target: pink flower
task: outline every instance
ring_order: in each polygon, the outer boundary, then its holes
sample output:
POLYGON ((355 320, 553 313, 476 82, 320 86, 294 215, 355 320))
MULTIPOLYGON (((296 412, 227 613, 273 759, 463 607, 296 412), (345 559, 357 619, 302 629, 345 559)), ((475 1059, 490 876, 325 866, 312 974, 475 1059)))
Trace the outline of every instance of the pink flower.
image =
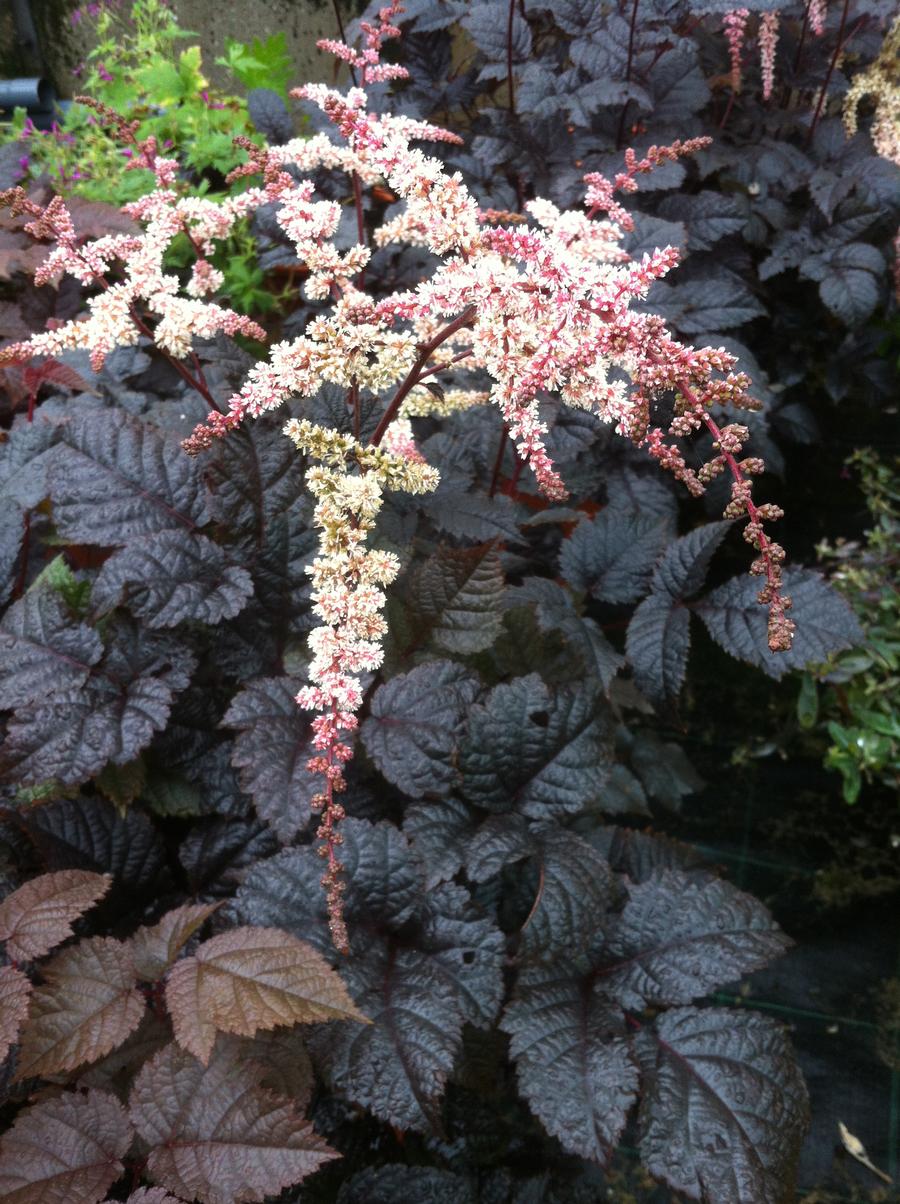
POLYGON ((763 14, 761 19, 758 37, 760 50, 761 70, 763 86, 763 97, 767 100, 771 97, 774 81, 775 55, 779 32, 780 15, 778 11, 771 11, 763 14))
POLYGON ((750 14, 747 9, 741 8, 724 14, 723 22, 729 47, 729 52, 731 64, 731 87, 734 92, 738 92, 741 88, 742 66, 742 50, 747 22, 750 14))

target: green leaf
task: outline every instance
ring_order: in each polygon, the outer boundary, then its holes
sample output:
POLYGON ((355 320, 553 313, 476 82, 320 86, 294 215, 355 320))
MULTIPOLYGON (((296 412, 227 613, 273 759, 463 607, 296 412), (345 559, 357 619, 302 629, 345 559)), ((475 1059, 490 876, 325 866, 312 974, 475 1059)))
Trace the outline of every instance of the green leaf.
POLYGON ((806 730, 810 730, 815 727, 818 717, 818 690, 816 681, 811 675, 805 674, 801 677, 801 684, 797 702, 797 717, 801 727, 806 730))

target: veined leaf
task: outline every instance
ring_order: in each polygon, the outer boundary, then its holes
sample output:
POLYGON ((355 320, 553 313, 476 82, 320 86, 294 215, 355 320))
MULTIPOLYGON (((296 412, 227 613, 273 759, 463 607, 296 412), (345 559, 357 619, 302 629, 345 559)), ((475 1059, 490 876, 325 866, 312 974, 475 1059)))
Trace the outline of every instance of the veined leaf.
POLYGON ((598 986, 623 1006, 639 1010, 648 1004, 684 1004, 698 998, 765 965, 783 953, 791 942, 782 934, 763 905, 725 881, 712 878, 702 880, 676 869, 662 869, 640 884, 629 886, 629 900, 613 925, 605 951, 606 964, 595 973, 598 986))
POLYGON ((242 927, 225 932, 203 943, 193 956, 176 963, 166 983, 166 1000, 178 1043, 206 1064, 209 1060, 218 1030, 252 1037, 259 1029, 334 1019, 361 1021, 367 1020, 350 999, 342 981, 315 949, 279 929, 242 927))
POLYGON ((231 763, 240 770, 240 786, 252 796, 259 817, 268 822, 283 842, 291 841, 310 821, 310 800, 320 789, 320 779, 307 771, 307 762, 315 753, 310 737, 309 718, 298 706, 295 698, 300 684, 286 677, 256 679, 248 684, 234 697, 221 725, 238 729, 231 763))
POLYGON ((535 673, 495 687, 484 703, 470 708, 469 729, 461 749, 460 765, 463 776, 463 793, 472 802, 491 811, 518 810, 537 819, 575 810, 600 797, 609 765, 608 731, 601 696, 586 683, 550 691, 535 673))
POLYGON ((137 628, 123 619, 114 624, 108 634, 109 644, 103 657, 81 689, 72 687, 17 710, 3 752, 4 768, 23 784, 36 784, 51 778, 70 785, 81 784, 111 761, 120 766, 132 760, 150 741, 154 733, 165 725, 175 693, 186 686, 195 660, 186 646, 168 637, 137 628))
POLYGON ((208 1204, 252 1204, 302 1180, 336 1155, 297 1112, 292 1103, 258 1086, 261 1071, 251 1062, 239 1062, 221 1052, 214 1053, 207 1067, 173 1043, 162 1050, 141 1069, 130 1096, 130 1114, 139 1135, 149 1148, 147 1170, 150 1177, 180 1197, 208 1204))
POLYGON ((9 608, 0 626, 0 709, 11 709, 39 700, 62 690, 81 687, 102 655, 103 646, 97 633, 87 625, 71 618, 58 595, 48 587, 31 590, 9 608))
POLYGON ((11 1046, 16 1043, 21 1025, 28 1013, 31 982, 22 971, 10 965, 0 966, 0 1062, 4 1061, 11 1046))
POLYGON ((645 592, 656 561, 673 534, 669 518, 639 513, 625 515, 612 508, 606 508, 595 519, 581 521, 570 538, 563 543, 560 555, 560 570, 563 577, 574 590, 587 590, 596 598, 613 603, 635 602, 645 592))
POLYGON ((548 825, 535 831, 534 835, 540 872, 538 891, 521 934, 520 949, 524 960, 542 960, 562 956, 573 956, 596 940, 604 925, 607 911, 615 897, 615 882, 606 860, 575 833, 548 825))
POLYGON ((859 622, 845 599, 819 575, 809 570, 788 568, 784 574, 784 591, 794 599, 791 615, 797 627, 791 650, 775 654, 769 651, 767 637, 767 610, 756 601, 761 579, 745 576, 732 579, 695 603, 693 607, 703 620, 713 638, 732 655, 757 666, 773 678, 780 679, 790 670, 825 661, 830 654, 861 642, 863 637, 859 622))
POLYGON ((122 1160, 132 1143, 133 1131, 124 1108, 113 1095, 91 1089, 85 1094, 68 1092, 36 1104, 19 1113, 12 1127, 0 1141, 0 1198, 7 1204, 96 1204, 124 1171, 122 1160))
POLYGON ((23 1028, 16 1076, 18 1080, 34 1076, 45 1076, 72 1070, 85 1063, 95 1061, 123 1042, 138 1026, 145 1012, 144 999, 136 988, 137 976, 130 951, 127 946, 111 938, 95 937, 63 951, 42 967, 43 983, 35 988, 27 1021, 23 1028))
POLYGON ((11 959, 29 961, 42 957, 72 934, 72 924, 106 894, 111 884, 110 876, 75 870, 65 870, 57 873, 44 874, 26 883, 6 897, 0 904, 0 940, 6 941, 6 952, 11 959))
POLYGON ((511 1036, 510 1055, 516 1064, 520 1091, 548 1132, 557 1137, 569 1152, 604 1163, 621 1135, 628 1113, 637 1096, 638 1070, 622 1032, 622 1019, 611 1010, 608 1003, 569 962, 531 967, 519 973, 515 994, 503 1016, 501 1027, 511 1036))
POLYGON ((415 571, 406 587, 405 597, 408 601, 408 618, 417 644, 429 638, 436 647, 446 652, 468 654, 488 648, 501 630, 504 579, 499 556, 491 543, 476 548, 458 549, 442 548, 415 571))
MULTIPOLYGON (((337 1023, 314 1031, 309 1048, 326 1077, 340 1093, 391 1123, 426 1131, 437 1120, 440 1098, 460 1048, 463 1023, 490 1024, 500 1004, 505 943, 501 933, 475 909, 463 887, 443 885, 425 894, 423 873, 409 844, 393 826, 349 819, 343 823, 341 854, 348 882, 346 913, 352 954, 337 963, 351 995, 372 1024, 337 1023)), ((250 871, 238 892, 233 909, 242 921, 257 924, 278 924, 313 942, 327 957, 337 958, 330 940, 320 861, 313 848, 290 850, 250 871)))
POLYGON ((188 904, 170 911, 154 926, 143 926, 136 931, 129 942, 137 976, 147 981, 155 981, 162 977, 175 961, 180 951, 221 904, 207 904, 188 904))
POLYGON ((447 794, 459 776, 451 760, 468 708, 478 692, 477 678, 452 661, 430 661, 392 679, 376 691, 372 699, 369 717, 363 722, 360 734, 367 751, 386 779, 415 799, 427 794, 442 795, 447 794))
POLYGON ((779 1204, 791 1195, 791 1178, 809 1113, 806 1090, 783 1027, 769 1018, 746 1010, 674 1008, 640 1033, 637 1046, 644 1082, 640 1114, 640 1150, 648 1171, 693 1199, 726 1204, 779 1204))
POLYGON ((130 542, 106 561, 93 585, 92 603, 103 612, 124 604, 151 628, 170 628, 187 621, 216 624, 239 613, 254 592, 250 574, 243 568, 230 564, 222 548, 202 535, 180 529, 162 531, 130 542))
POLYGON ((119 409, 79 414, 61 429, 62 444, 55 450, 51 465, 50 486, 55 523, 63 537, 76 542, 118 547, 137 537, 168 530, 194 531, 211 519, 199 464, 182 453, 174 436, 166 436, 119 409))

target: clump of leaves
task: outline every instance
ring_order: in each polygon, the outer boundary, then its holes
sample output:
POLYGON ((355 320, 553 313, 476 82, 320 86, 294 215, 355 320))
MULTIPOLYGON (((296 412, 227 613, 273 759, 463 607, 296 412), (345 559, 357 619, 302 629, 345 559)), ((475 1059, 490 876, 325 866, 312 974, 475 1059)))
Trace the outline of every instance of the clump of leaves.
MULTIPOLYGON (((381 539, 411 541, 407 584, 392 596, 388 666, 372 685, 361 731, 365 754, 350 779, 344 841, 350 957, 337 957, 330 942, 311 812, 310 727, 293 699, 304 678, 309 614, 304 571, 316 545, 305 519, 302 465, 266 418, 220 444, 205 467, 182 455, 177 434, 191 418, 187 398, 140 392, 140 415, 127 412, 147 358, 141 352, 62 409, 47 398, 4 445, 4 490, 37 508, 31 557, 57 556, 3 618, 0 704, 11 712, 4 751, 10 846, 53 873, 86 870, 111 874, 121 905, 116 938, 100 933, 41 967, 17 1056, 21 1074, 62 1076, 75 1093, 22 1111, 3 1148, 17 1175, 40 1177, 40 1164, 19 1164, 32 1133, 69 1120, 77 1133, 110 1132, 103 1154, 73 1138, 73 1168, 101 1162, 93 1202, 129 1162, 132 1131, 161 1151, 145 1164, 149 1179, 186 1200, 256 1199, 173 1162, 170 1149, 210 1149, 206 1120, 232 1091, 260 1092, 234 1042, 299 1017, 257 977, 247 987, 266 1017, 246 1021, 231 967, 250 941, 260 957, 285 959, 280 932, 312 946, 371 1024, 350 1020, 311 1030, 307 1045, 322 1102, 316 1127, 351 1163, 327 1184, 347 1184, 365 1164, 332 1108, 352 1105, 424 1142, 449 1122, 459 1094, 488 1073, 488 1099, 534 1132, 561 1185, 605 1162, 632 1116, 647 1169, 695 1198, 745 1203, 781 1198, 805 1124, 805 1094, 782 1027, 754 1013, 696 1006, 699 999, 780 954, 788 943, 761 905, 704 869, 687 848, 607 824, 609 815, 647 816, 653 806, 673 806, 698 783, 679 748, 660 739, 623 689, 625 654, 642 689, 662 702, 676 694, 687 662, 690 611, 748 660, 782 668, 766 651, 765 616, 741 578, 704 593, 705 570, 729 523, 676 538, 674 496, 653 477, 617 465, 621 451, 592 423, 574 440, 559 426, 557 442, 571 469, 607 477, 604 508, 533 524, 526 494, 489 495, 492 452, 483 453, 437 500, 406 498, 387 509, 381 539), (193 949, 145 955, 141 909, 153 907, 160 944, 175 922, 159 906, 205 919, 241 882, 234 901, 211 917, 219 933, 193 949), (124 1067, 130 1121, 93 1068, 113 1062, 112 1038, 140 1048, 124 1067), (158 1045, 143 1045, 144 994, 128 956, 150 975, 158 1045), (603 617, 638 603, 623 651, 603 633, 603 617), (179 1140, 167 1125, 193 1100, 179 1140)), ((465 1200, 487 1176, 506 1175, 510 1194, 534 1169, 499 1139, 491 1164, 479 1168, 433 1148, 426 1168, 403 1168, 410 1199, 440 1173, 465 1200)), ((789 666, 847 631, 845 606, 816 576, 797 569, 789 583, 802 619, 789 666)), ((324 1146, 304 1127, 299 1152, 266 1183, 322 1161, 324 1146)), ((452 464, 469 440, 458 418, 432 437, 452 464)), ((244 359, 224 342, 203 353, 207 379, 244 359)), ((261 1131, 276 1136, 303 1124, 273 1107, 261 1131)), ((261 1060, 289 1067, 283 1049, 261 1060)), ((479 419, 498 436, 491 411, 479 419)))
POLYGON ((870 449, 855 452, 850 463, 860 474, 860 484, 874 523, 862 540, 821 545, 820 554, 826 564, 831 564, 830 579, 854 608, 864 634, 859 646, 836 655, 803 678, 797 708, 799 723, 808 730, 825 727, 831 740, 824 762, 842 775, 844 799, 856 803, 865 782, 876 782, 892 792, 900 785, 900 723, 895 702, 900 681, 900 592, 897 587, 897 541, 900 534, 900 477, 897 465, 881 461, 870 449))
POLYGON ((278 929, 232 928, 198 944, 197 936, 218 905, 185 905, 166 912, 156 924, 140 927, 126 940, 93 935, 45 958, 72 934, 72 924, 108 892, 111 877, 73 868, 35 877, 0 902, 0 936, 9 962, 0 968, 2 1053, 17 1044, 11 1090, 43 1078, 68 1087, 22 1109, 0 1144, 0 1192, 9 1200, 65 1200, 69 1204, 95 1204, 130 1168, 133 1184, 144 1175, 160 1189, 137 1192, 131 1199, 199 1200, 204 1204, 253 1201, 298 1182, 336 1155, 304 1119, 312 1075, 291 1025, 336 1020, 365 1023, 341 981, 311 946, 278 929))

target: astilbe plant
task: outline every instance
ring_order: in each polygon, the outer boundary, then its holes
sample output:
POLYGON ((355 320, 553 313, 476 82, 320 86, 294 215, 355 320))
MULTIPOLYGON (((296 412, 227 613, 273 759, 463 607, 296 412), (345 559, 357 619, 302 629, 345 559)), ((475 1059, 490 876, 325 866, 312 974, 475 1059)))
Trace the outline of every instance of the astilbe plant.
MULTIPOLYGON (((679 260, 671 246, 630 261, 619 242, 632 221, 614 194, 636 190, 636 177, 706 146, 701 138, 625 155, 625 169, 610 180, 595 172, 586 176, 586 212, 564 212, 540 198, 525 206, 534 224, 526 227, 480 209, 458 174, 448 175, 438 160, 409 145, 412 140, 457 141, 454 135, 426 123, 369 112, 363 86, 346 93, 311 84, 293 93, 320 106, 344 141, 323 134, 264 149, 238 138, 249 157, 231 176, 262 176, 262 183, 222 203, 181 196, 172 188, 179 164, 159 154, 154 138, 137 142, 135 126, 94 105, 134 148, 129 167, 152 169, 158 188, 123 209, 144 227, 143 236, 113 236, 77 247, 64 203, 56 197, 45 210, 33 205, 20 188, 4 196, 15 212, 31 212, 30 233, 57 242, 38 274, 43 282, 65 271, 103 290, 89 301, 90 315, 4 349, 3 362, 87 347, 96 371, 114 347, 135 344, 143 332, 176 363, 189 355, 193 338, 220 332, 265 337, 255 322, 202 298, 221 282, 204 257, 239 217, 268 202, 279 205, 277 219, 308 270, 307 296, 332 302, 296 339, 276 344, 222 413, 217 408, 184 444, 196 455, 244 420, 319 390, 323 381, 345 387, 353 404, 363 394, 395 389, 368 445, 307 421, 291 421, 284 430, 301 451, 324 466, 309 473, 322 545, 312 569, 315 609, 323 624, 309 639, 315 656, 299 704, 318 710, 310 771, 324 776, 324 791, 316 797, 334 941, 345 949, 336 825, 344 812, 335 796, 346 788, 341 766, 353 754, 342 733, 354 731, 362 698, 360 677, 381 664, 383 589, 400 569, 396 556, 364 548, 384 490, 432 491, 440 479, 404 435, 395 454, 380 447, 430 375, 459 363, 486 373, 509 436, 548 500, 563 501, 568 493, 546 450, 539 397, 552 392, 566 404, 590 410, 649 453, 695 494, 722 471, 733 479, 726 518, 746 518, 745 537, 758 554, 750 570, 763 579, 758 601, 769 608, 769 649, 790 649, 794 626, 782 584, 783 549, 763 529, 781 510, 753 502, 751 477, 764 469, 759 457, 741 457, 749 429, 737 422, 719 426, 711 412, 724 407, 754 410, 749 380, 725 349, 695 349, 672 338, 661 319, 633 307, 679 260), (362 242, 341 253, 331 242, 341 216, 337 202, 316 199, 313 181, 296 175, 322 166, 339 167, 351 176, 355 190, 383 179, 406 204, 404 212, 374 233, 379 246, 398 240, 427 247, 441 262, 417 287, 372 300, 360 286, 372 252, 362 242), (198 251, 186 296, 162 264, 167 245, 184 230, 198 251), (714 456, 696 472, 672 440, 705 428, 713 437, 714 456), (667 429, 651 423, 652 401, 667 390, 675 394, 674 414, 667 429), (112 284, 106 274, 118 259, 123 280, 112 284)), ((378 25, 363 24, 367 47, 358 53, 342 43, 322 43, 360 72, 361 85, 405 76, 405 68, 380 63, 382 41, 400 34, 390 21, 402 7, 381 9, 378 25)), ((202 379, 180 372, 204 394, 202 379)))
MULTIPOLYGON (((647 728, 647 701, 671 709, 685 681, 692 613, 725 650, 776 676, 852 643, 858 633, 846 606, 814 573, 788 567, 762 524, 778 514, 750 494, 760 457, 744 454, 745 426, 721 418, 723 408, 753 405, 732 353, 678 343, 643 298, 677 260, 671 247, 631 258, 621 248, 632 219, 622 200, 699 148, 695 138, 625 156, 622 171, 588 174, 583 206, 572 211, 536 198, 521 213, 480 207, 459 176, 409 144, 420 137, 455 148, 453 136, 423 121, 368 112, 363 87, 344 94, 319 85, 302 89, 331 131, 265 148, 243 140, 229 200, 189 196, 177 165, 117 114, 95 106, 158 186, 126 209, 133 227, 86 239, 63 201, 7 194, 34 236, 55 243, 37 274, 56 322, 0 351, 26 408, 0 447, 0 493, 13 519, 2 534, 0 708, 9 715, 0 763, 0 935, 11 1104, 48 1080, 60 1094, 24 1105, 0 1145, 0 1184, 22 1203, 97 1204, 126 1169, 135 1204, 240 1204, 295 1184, 339 1150, 347 1160, 304 1181, 297 1201, 404 1199, 592 1201, 610 1185, 605 1168, 623 1134, 633 1134, 649 1173, 706 1204, 779 1204, 789 1191, 807 1115, 806 1090, 782 1027, 752 1010, 695 1004, 781 954, 789 943, 761 904, 711 873, 688 847, 606 821, 677 804, 698 782, 682 750, 647 728), (228 334, 260 340, 264 330, 217 302, 210 257, 238 218, 288 240, 307 298, 257 363, 228 334), (89 934, 43 961, 69 927, 42 946, 17 946, 22 919, 45 902, 72 921, 108 888, 111 896, 78 922, 89 934), (693 494, 728 480, 726 518, 678 534, 672 474, 693 494), (754 569, 701 594, 712 558, 735 525, 756 549, 754 569), (188 235, 197 260, 182 279, 166 268, 166 247, 188 235), (64 309, 65 272, 85 289, 87 315, 64 309), (401 198, 368 240, 377 196, 401 198), (39 1148, 66 1130, 62 1172, 39 1148), (60 357, 52 371, 21 369, 31 356, 60 357), (620 652, 596 618, 628 629, 620 652), (689 450, 694 432, 715 444, 708 457, 689 450)), ((366 28, 363 50, 329 43, 372 94, 404 73, 379 57, 400 10, 394 5, 366 28)))

